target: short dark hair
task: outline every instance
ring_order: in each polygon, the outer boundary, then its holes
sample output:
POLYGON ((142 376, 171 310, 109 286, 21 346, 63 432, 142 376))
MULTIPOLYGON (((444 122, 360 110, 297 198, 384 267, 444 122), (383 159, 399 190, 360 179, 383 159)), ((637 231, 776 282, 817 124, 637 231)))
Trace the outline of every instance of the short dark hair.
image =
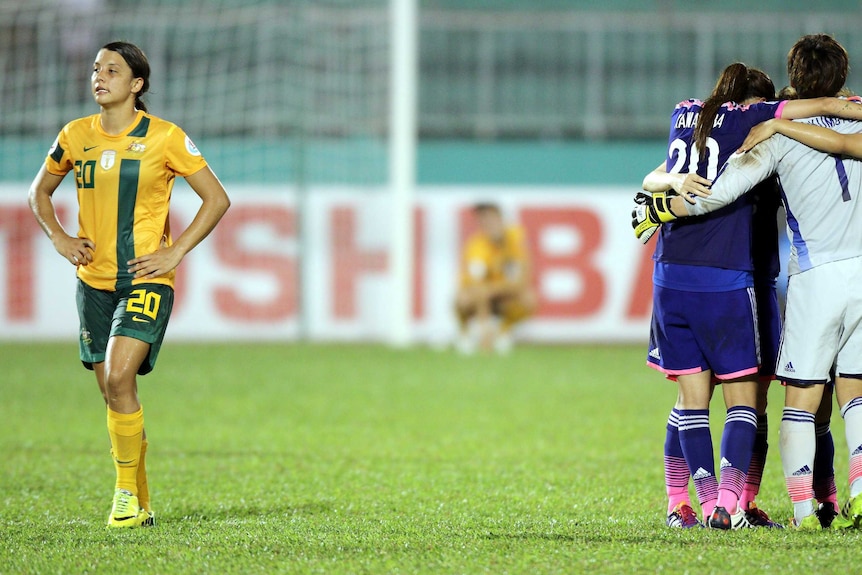
POLYGON ((485 212, 494 212, 498 214, 502 214, 500 207, 496 203, 488 202, 479 202, 473 205, 473 211, 477 214, 485 212))
POLYGON ((787 68, 790 85, 794 88, 799 98, 809 98, 829 96, 835 96, 843 87, 849 72, 849 59, 846 49, 831 36, 824 34, 805 35, 796 42, 787 55, 787 68))

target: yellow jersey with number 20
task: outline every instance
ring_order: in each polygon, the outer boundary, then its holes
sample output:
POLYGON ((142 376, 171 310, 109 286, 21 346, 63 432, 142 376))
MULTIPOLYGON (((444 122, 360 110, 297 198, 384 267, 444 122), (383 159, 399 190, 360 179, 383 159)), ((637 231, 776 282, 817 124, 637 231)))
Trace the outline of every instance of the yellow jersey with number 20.
POLYGON ((110 291, 138 283, 155 283, 173 286, 174 272, 150 280, 134 279, 126 263, 133 258, 158 251, 163 241, 172 244, 169 223, 169 204, 175 176, 187 177, 208 165, 194 144, 178 126, 139 110, 135 120, 124 134, 109 135, 102 129, 99 114, 72 121, 63 128, 50 150, 45 162, 48 173, 63 176, 73 170, 77 189, 79 212, 79 237, 91 239, 95 245, 94 259, 88 266, 79 266, 77 274, 82 281, 93 288, 110 291))

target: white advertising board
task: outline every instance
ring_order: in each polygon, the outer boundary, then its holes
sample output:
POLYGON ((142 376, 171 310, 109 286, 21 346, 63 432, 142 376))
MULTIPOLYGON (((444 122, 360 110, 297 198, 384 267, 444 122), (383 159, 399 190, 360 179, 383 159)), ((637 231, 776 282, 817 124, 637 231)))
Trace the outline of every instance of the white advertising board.
MULTIPOLYGON (((303 334, 314 340, 385 340, 392 283, 388 274, 389 211, 386 194, 378 190, 316 188, 309 190, 301 203, 308 214, 302 230, 297 214, 298 198, 290 187, 229 188, 233 205, 214 233, 185 258, 178 271, 177 296, 167 337, 178 340, 291 340, 303 334)), ((520 223, 526 230, 539 302, 538 313, 518 328, 518 338, 538 342, 611 342, 644 341, 647 337, 651 300, 652 245, 641 246, 630 229, 631 189, 596 187, 420 187, 415 209, 414 340, 443 343, 456 332, 452 308, 461 244, 472 227, 470 206, 478 200, 499 202, 509 220, 520 223)), ((74 297, 74 268, 62 259, 35 223, 27 205, 26 184, 0 184, 0 340, 74 338, 78 328, 74 297)), ((177 184, 172 202, 172 227, 176 236, 193 218, 200 201, 186 186, 177 184)), ((75 193, 64 186, 54 196, 61 220, 69 232, 77 233, 75 193)))

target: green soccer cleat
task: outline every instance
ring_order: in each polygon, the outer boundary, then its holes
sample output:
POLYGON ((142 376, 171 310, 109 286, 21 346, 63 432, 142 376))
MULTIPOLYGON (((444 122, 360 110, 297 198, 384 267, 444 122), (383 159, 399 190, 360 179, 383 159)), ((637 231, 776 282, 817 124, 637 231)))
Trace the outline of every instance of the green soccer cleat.
POLYGON ((122 489, 117 489, 114 495, 112 507, 107 524, 107 529, 118 528, 135 528, 143 525, 149 518, 149 514, 139 507, 137 496, 126 490, 122 489))
POLYGON ((848 524, 848 527, 856 528, 857 529, 862 527, 862 495, 858 495, 851 498, 844 506, 842 510, 842 515, 848 524))
POLYGON ((812 514, 805 517, 801 522, 797 523, 796 519, 792 518, 790 522, 792 529, 802 531, 818 531, 822 530, 820 520, 816 514, 812 514))
POLYGON ((141 524, 141 527, 154 527, 156 523, 155 520, 155 515, 153 511, 142 510, 142 513, 146 514, 147 516, 141 524))
POLYGON ((833 519, 831 523, 829 528, 833 530, 853 529, 854 525, 853 521, 847 519, 840 514, 837 514, 833 519))

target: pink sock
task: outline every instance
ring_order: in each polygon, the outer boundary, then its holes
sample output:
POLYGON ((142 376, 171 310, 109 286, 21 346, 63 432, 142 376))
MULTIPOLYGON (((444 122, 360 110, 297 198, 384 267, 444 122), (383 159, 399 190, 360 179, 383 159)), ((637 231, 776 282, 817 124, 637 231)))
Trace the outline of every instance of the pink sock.
POLYGON ((713 499, 702 503, 701 505, 703 516, 706 520, 711 516, 716 506, 717 500, 713 499))
POLYGON ((674 407, 669 416, 666 429, 666 436, 664 448, 664 465, 666 492, 668 499, 668 513, 672 512, 680 503, 691 505, 688 488, 691 476, 680 444, 678 424, 679 418, 679 411, 674 407))
POLYGON ((718 498, 715 504, 718 507, 723 507, 732 515, 738 511, 739 498, 737 496, 732 490, 720 488, 718 492, 718 498))
POLYGON ((856 397, 847 403, 841 410, 841 414, 845 422, 845 435, 850 452, 849 465, 849 473, 850 497, 855 497, 862 493, 862 397, 856 397))
POLYGON ((671 513, 679 504, 683 503, 691 507, 690 497, 687 490, 681 493, 668 494, 668 513, 671 513))
POLYGON ((754 503, 759 490, 753 489, 748 488, 744 489, 739 499, 739 507, 743 509, 748 509, 751 503, 754 503))
POLYGON ((822 500, 819 500, 818 503, 823 503, 828 502, 832 503, 834 507, 836 510, 840 510, 840 508, 837 501, 837 493, 831 493, 829 496, 822 500))

